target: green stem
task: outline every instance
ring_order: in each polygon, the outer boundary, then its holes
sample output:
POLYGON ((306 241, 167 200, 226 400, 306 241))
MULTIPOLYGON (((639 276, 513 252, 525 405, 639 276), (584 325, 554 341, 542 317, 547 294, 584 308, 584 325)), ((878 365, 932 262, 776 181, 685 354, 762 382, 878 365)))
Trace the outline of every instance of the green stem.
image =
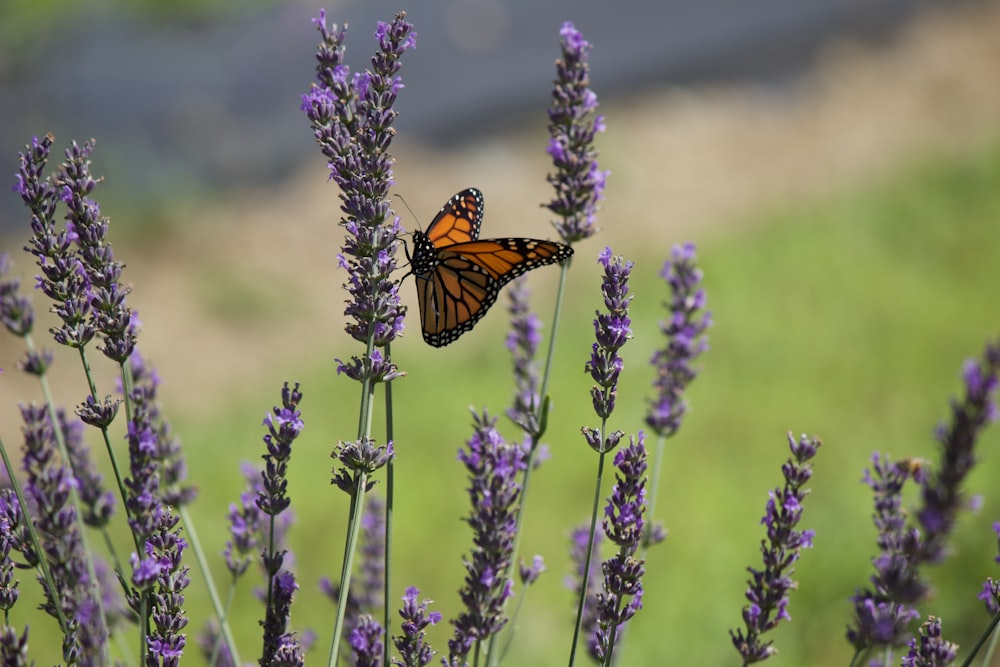
MULTIPOLYGON (((220 617, 220 625, 227 622, 235 596, 237 580, 237 576, 233 573, 230 583, 224 608, 224 613, 220 617)), ((214 667, 218 658, 220 650, 224 642, 224 635, 220 634, 214 643, 212 652, 209 661, 209 667, 214 667)), ((234 666, 241 663, 233 661, 234 666)))
POLYGON ((993 636, 989 649, 982 663, 984 665, 988 665, 997 641, 996 633, 994 631, 998 623, 1000 623, 1000 612, 996 612, 990 622, 975 644, 967 657, 963 662, 961 667, 968 667, 988 637, 993 636))
MULTIPOLYGON (((386 479, 386 491, 384 553, 384 576, 383 609, 384 645, 383 665, 391 665, 390 657, 391 587, 391 554, 393 515, 394 483, 394 459, 390 458, 387 464, 386 479)), ((394 438, 394 419, 392 395, 392 381, 385 382, 386 432, 386 443, 393 442, 394 438)), ((390 347, 388 343, 385 348, 386 359, 391 359, 390 347)))
POLYGON ((600 441, 602 449, 599 455, 599 461, 596 479, 590 527, 584 565, 581 580, 581 585, 576 618, 569 662, 570 667, 574 664, 582 623, 582 618, 589 585, 589 580, 600 501, 605 460, 607 452, 603 451, 603 443, 605 442, 606 420, 602 420, 600 431, 600 441))
POLYGON ((177 508, 199 569, 202 574, 214 612, 219 620, 221 633, 235 665, 242 664, 238 654, 237 646, 232 634, 228 618, 228 606, 224 609, 222 605, 203 549, 192 519, 185 505, 177 508))
POLYGON ((337 661, 345 617, 358 534, 363 512, 363 499, 368 480, 367 474, 362 472, 356 472, 353 485, 355 492, 352 497, 352 503, 350 513, 350 520, 346 539, 345 552, 340 581, 336 619, 328 662, 328 667, 334 667, 337 661))

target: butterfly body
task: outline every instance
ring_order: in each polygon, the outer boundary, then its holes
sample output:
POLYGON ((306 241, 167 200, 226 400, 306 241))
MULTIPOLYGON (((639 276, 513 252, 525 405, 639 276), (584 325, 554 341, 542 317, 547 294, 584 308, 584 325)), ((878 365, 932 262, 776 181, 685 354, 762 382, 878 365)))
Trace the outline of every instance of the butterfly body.
POLYGON ((413 232, 414 251, 411 260, 411 271, 416 279, 422 333, 425 342, 436 347, 448 345, 473 327, 495 302, 502 287, 513 279, 534 268, 563 261, 573 254, 572 247, 548 241, 526 238, 479 239, 484 204, 481 192, 473 187, 454 195, 442 208, 424 232, 413 232))

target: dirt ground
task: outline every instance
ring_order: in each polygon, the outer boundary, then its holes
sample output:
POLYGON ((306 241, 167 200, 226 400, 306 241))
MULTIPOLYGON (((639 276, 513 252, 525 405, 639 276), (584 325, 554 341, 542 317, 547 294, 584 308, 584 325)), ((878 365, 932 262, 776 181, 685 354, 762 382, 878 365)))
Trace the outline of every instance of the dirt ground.
MULTIPOLYGON (((607 232, 587 252, 611 243, 619 254, 647 251, 651 241, 666 248, 677 241, 708 239, 749 221, 753 213, 805 198, 822 196, 875 179, 921 156, 960 153, 1000 135, 1000 3, 991 2, 926 13, 885 45, 839 43, 827 49, 810 77, 779 91, 746 86, 656 87, 602 103, 608 129, 601 141, 603 166, 612 171, 601 221, 607 232)), ((145 324, 140 346, 163 371, 163 399, 172 410, 205 415, 225 394, 258 384, 273 370, 310 359, 328 364, 337 353, 342 328, 343 276, 334 259, 339 245, 336 193, 317 151, 317 159, 278 190, 230 193, 224 200, 179 213, 186 219, 151 247, 114 246, 135 289, 130 299, 145 324)), ((415 144, 402 134, 395 143, 398 190, 423 224, 453 192, 472 184, 485 190, 489 234, 551 235, 539 206, 548 196, 545 118, 524 118, 519 131, 482 138, 445 154, 415 144)), ((21 351, 8 335, 0 346, 0 434, 8 444, 17 442, 16 403, 39 395, 13 366, 21 351)), ((53 371, 58 396, 73 403, 82 391, 76 362, 64 355, 53 371)), ((14 253, 19 270, 33 276, 24 253, 14 253)), ((413 217, 400 205, 408 228, 413 217)), ((20 248, 20 238, 2 245, 20 248)), ((36 337, 48 343, 42 327, 36 337)))

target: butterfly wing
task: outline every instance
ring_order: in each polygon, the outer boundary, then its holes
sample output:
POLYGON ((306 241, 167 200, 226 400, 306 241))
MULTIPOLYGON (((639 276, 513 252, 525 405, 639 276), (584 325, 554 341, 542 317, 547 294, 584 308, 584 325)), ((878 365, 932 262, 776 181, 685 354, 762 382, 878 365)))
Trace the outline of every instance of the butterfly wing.
POLYGON ((478 239, 483 215, 484 201, 482 193, 477 188, 469 188, 454 195, 440 210, 428 227, 426 235, 437 249, 478 239))
POLYGON ((436 251, 434 269, 417 277, 418 300, 423 338, 429 344, 436 347, 448 345, 473 327, 495 302, 503 285, 533 268, 562 261, 574 254, 571 247, 553 242, 523 238, 499 238, 461 243, 436 251))

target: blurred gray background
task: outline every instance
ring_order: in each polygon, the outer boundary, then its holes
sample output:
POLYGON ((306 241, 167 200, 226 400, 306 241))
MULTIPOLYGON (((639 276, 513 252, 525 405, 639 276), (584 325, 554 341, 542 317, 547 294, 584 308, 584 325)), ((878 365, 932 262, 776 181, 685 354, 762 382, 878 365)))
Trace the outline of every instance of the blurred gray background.
MULTIPOLYGON (((315 151, 305 118, 298 110, 298 96, 309 87, 317 34, 311 21, 322 2, 147 2, 126 3, 107 1, 64 5, 52 2, 0 6, 0 151, 9 175, 16 169, 15 153, 33 135, 54 132, 61 147, 71 139, 97 138, 101 169, 121 193, 151 209, 175 196, 200 197, 227 186, 264 184, 281 179, 315 151)), ((658 83, 752 80, 769 84, 777 93, 805 69, 827 41, 847 35, 879 42, 889 40, 902 23, 927 6, 957 4, 962 0, 632 0, 619 2, 500 0, 429 0, 418 3, 358 1, 326 4, 330 22, 349 22, 348 59, 353 68, 364 68, 374 47, 372 36, 376 20, 387 20, 403 5, 416 26, 418 52, 407 55, 402 74, 410 89, 400 96, 398 130, 439 145, 460 142, 470 133, 506 128, 524 113, 546 108, 561 22, 571 19, 595 47, 592 76, 595 89, 604 97, 658 83)), ((21 204, 6 187, 0 201, 0 231, 21 222, 21 204)))

